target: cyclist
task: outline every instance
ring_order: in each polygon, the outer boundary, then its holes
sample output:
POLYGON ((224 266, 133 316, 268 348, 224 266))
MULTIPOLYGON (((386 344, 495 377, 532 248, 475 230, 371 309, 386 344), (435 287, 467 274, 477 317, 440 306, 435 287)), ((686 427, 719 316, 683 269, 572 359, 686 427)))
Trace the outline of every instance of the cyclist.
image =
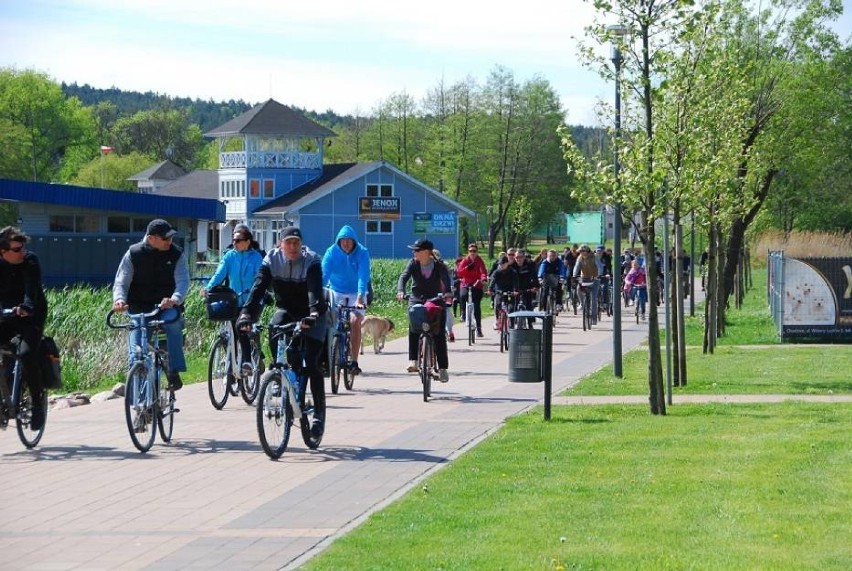
MULTIPOLYGON (((314 317, 314 323, 304 332, 306 372, 309 377, 315 410, 315 422, 310 428, 315 437, 322 434, 325 420, 325 400, 324 379, 320 362, 327 331, 327 304, 325 300, 321 260, 320 256, 302 244, 302 233, 298 227, 288 226, 280 232, 278 246, 266 255, 255 278, 249 297, 238 318, 237 327, 241 330, 247 330, 260 316, 263 298, 270 286, 274 294, 276 309, 270 324, 279 325, 295 322, 307 317, 314 317)), ((278 339, 270 333, 269 345, 273 360, 277 358, 278 339)), ((287 359, 291 366, 297 369, 301 364, 300 354, 288 354, 287 359)))
POLYGON ((637 309, 641 309, 641 318, 645 320, 645 311, 647 300, 647 285, 645 268, 641 266, 637 260, 631 261, 631 269, 625 277, 624 285, 625 291, 629 292, 631 298, 637 306, 637 309))
MULTIPOLYGON (((537 269, 531 260, 527 256, 526 251, 522 249, 517 249, 515 253, 515 265, 513 269, 517 274, 517 282, 521 297, 526 309, 532 311, 535 307, 535 302, 537 295, 538 286, 537 269)), ((535 318, 529 318, 528 322, 531 328, 535 318)))
MULTIPOLYGON (((517 279, 518 274, 510 267, 511 263, 510 259, 506 254, 498 260, 498 267, 492 272, 490 284, 493 289, 494 306, 495 310, 501 307, 503 295, 513 292, 518 290, 517 279)), ((496 321, 494 328, 498 328, 496 321)))
MULTIPOLYGON (((413 257, 400 275, 397 286, 397 299, 403 300, 408 281, 412 280, 411 293, 409 300, 409 305, 422 304, 428 300, 443 295, 447 300, 452 294, 448 269, 443 262, 435 259, 433 255, 434 244, 428 239, 417 239, 413 244, 408 246, 413 252, 413 257)), ((439 380, 444 383, 449 381, 448 370, 448 364, 447 341, 444 326, 434 337, 434 343, 435 355, 439 370, 439 380)), ((414 373, 419 372, 417 361, 418 342, 420 333, 409 328, 409 357, 410 363, 407 371, 414 373)))
MULTIPOLYGON (((128 310, 132 313, 149 312, 153 306, 159 306, 162 311, 161 318, 167 322, 175 318, 175 313, 180 313, 190 282, 188 265, 183 250, 172 242, 177 231, 164 219, 154 219, 149 223, 142 241, 131 246, 122 258, 117 271, 113 287, 113 311, 120 312, 128 310)), ((171 390, 178 390, 183 386, 178 372, 187 371, 183 346, 183 317, 179 316, 175 321, 164 325, 168 355, 168 379, 171 390)), ((141 329, 130 330, 128 337, 129 361, 133 360, 136 347, 141 341, 141 329)))
MULTIPOLYGON (((338 232, 335 243, 326 250, 321 263, 323 278, 330 294, 329 300, 333 308, 349 299, 347 305, 357 307, 350 314, 350 342, 349 355, 356 356, 360 351, 362 331, 361 327, 364 317, 371 274, 371 262, 368 250, 359 241, 355 231, 350 225, 344 225, 338 232)), ((354 358, 350 370, 353 375, 361 374, 361 370, 354 358)), ((336 319, 336 313, 332 312, 333 319, 336 319)))
POLYGON ((596 265, 598 269, 599 285, 599 294, 600 299, 609 299, 609 284, 611 283, 612 271, 612 254, 611 250, 606 250, 603 245, 597 245, 594 256, 596 265))
POLYGON ((23 376, 29 387, 33 400, 33 408, 30 428, 39 431, 43 426, 46 412, 43 407, 43 390, 37 352, 47 316, 47 303, 42 284, 40 264, 36 255, 25 248, 29 237, 17 227, 8 226, 0 229, 0 303, 3 309, 15 309, 15 317, 0 322, 0 342, 6 344, 16 336, 20 336, 21 341, 18 347, 18 354, 23 367, 23 376))
POLYGON ((461 299, 461 303, 465 303, 468 298, 468 292, 471 290, 474 307, 474 316, 476 324, 476 333, 477 337, 483 337, 481 325, 481 303, 484 291, 483 285, 487 280, 487 270, 484 262, 478 255, 478 246, 474 243, 468 244, 468 255, 460 260, 457 265, 457 274, 461 281, 461 288, 460 293, 461 299))
POLYGON ((596 323, 597 319, 598 277, 599 276, 598 267, 593 254, 588 246, 584 244, 579 250, 580 255, 575 264, 574 269, 574 278, 580 278, 580 281, 585 282, 591 281, 591 307, 590 307, 592 323, 596 323))
MULTIPOLYGON (((239 224, 234 227, 232 238, 233 247, 226 252, 220 261, 215 272, 201 291, 202 296, 206 297, 209 289, 217 285, 227 282, 228 286, 238 294, 238 304, 241 308, 248 299, 248 292, 252 285, 256 274, 262 262, 263 257, 260 251, 252 246, 254 242, 252 233, 246 225, 239 224)), ((235 335, 231 338, 238 338, 241 348, 243 374, 247 377, 253 373, 251 362, 251 349, 248 335, 235 331, 236 319, 231 322, 235 335)))
MULTIPOLYGON (((562 311, 562 285, 566 280, 567 270, 555 249, 550 249, 545 260, 539 264, 537 276, 540 284, 544 285, 545 279, 545 275, 554 275, 558 276, 558 282, 556 288, 556 297, 558 305, 558 310, 562 311)), ((546 299, 540 299, 539 303, 541 309, 545 309, 546 303, 546 299)))

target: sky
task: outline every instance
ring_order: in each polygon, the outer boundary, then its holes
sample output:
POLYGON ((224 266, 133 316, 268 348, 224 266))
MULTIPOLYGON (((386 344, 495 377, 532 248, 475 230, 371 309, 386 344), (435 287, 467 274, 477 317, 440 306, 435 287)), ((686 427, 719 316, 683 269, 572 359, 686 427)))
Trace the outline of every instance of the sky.
MULTIPOLYGON (((272 98, 281 103, 319 112, 331 109, 338 114, 368 114, 383 100, 396 93, 406 93, 418 102, 441 82, 447 87, 470 76, 481 85, 498 65, 511 71, 519 84, 538 77, 546 79, 561 100, 568 124, 601 125, 594 111, 596 102, 612 100, 614 86, 580 64, 577 42, 595 18, 591 3, 578 0, 525 0, 519 3, 495 3, 478 0, 435 0, 417 4, 403 0, 323 0, 315 2, 284 0, 23 0, 0 0, 0 66, 42 71, 56 81, 68 83, 218 101, 241 100, 254 104, 272 98)), ((845 38, 851 30, 849 0, 843 0, 845 38)), ((609 47, 599 46, 599 54, 608 55, 609 47)))

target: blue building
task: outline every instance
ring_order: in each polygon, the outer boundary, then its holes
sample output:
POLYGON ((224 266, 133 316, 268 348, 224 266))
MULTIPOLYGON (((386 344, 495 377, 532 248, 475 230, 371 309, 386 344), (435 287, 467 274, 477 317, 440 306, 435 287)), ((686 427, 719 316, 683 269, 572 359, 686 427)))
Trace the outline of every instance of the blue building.
POLYGON ((227 223, 220 228, 219 244, 228 243, 234 224, 246 223, 252 228, 262 247, 268 250, 275 246, 279 229, 291 224, 298 225, 302 230, 305 244, 321 253, 333 242, 340 227, 345 224, 352 226, 373 257, 410 257, 407 246, 418 237, 427 237, 448 256, 454 256, 459 246, 459 217, 476 216, 474 212, 384 161, 323 165, 323 154, 327 141, 335 133, 271 99, 204 135, 216 140, 219 148, 218 199, 226 204, 227 223))

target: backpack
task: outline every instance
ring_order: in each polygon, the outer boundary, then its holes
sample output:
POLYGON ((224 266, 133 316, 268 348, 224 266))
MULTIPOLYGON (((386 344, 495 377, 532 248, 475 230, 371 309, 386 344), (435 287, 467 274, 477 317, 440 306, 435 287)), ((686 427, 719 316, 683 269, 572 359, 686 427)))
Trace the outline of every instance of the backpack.
POLYGON ((59 350, 53 338, 48 336, 43 336, 39 345, 38 356, 38 360, 41 371, 41 383, 43 388, 50 389, 59 389, 62 387, 61 372, 61 359, 59 350))

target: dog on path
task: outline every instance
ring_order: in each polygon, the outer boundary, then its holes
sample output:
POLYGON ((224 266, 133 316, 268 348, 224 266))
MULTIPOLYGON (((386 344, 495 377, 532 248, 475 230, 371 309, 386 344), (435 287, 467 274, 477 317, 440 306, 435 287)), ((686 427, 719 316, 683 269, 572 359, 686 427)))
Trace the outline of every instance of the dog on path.
POLYGON ((394 329, 394 324, 390 319, 373 315, 367 315, 362 322, 362 337, 360 350, 360 354, 364 355, 364 336, 368 335, 372 338, 374 353, 379 354, 383 350, 385 342, 385 338, 388 333, 394 329))

